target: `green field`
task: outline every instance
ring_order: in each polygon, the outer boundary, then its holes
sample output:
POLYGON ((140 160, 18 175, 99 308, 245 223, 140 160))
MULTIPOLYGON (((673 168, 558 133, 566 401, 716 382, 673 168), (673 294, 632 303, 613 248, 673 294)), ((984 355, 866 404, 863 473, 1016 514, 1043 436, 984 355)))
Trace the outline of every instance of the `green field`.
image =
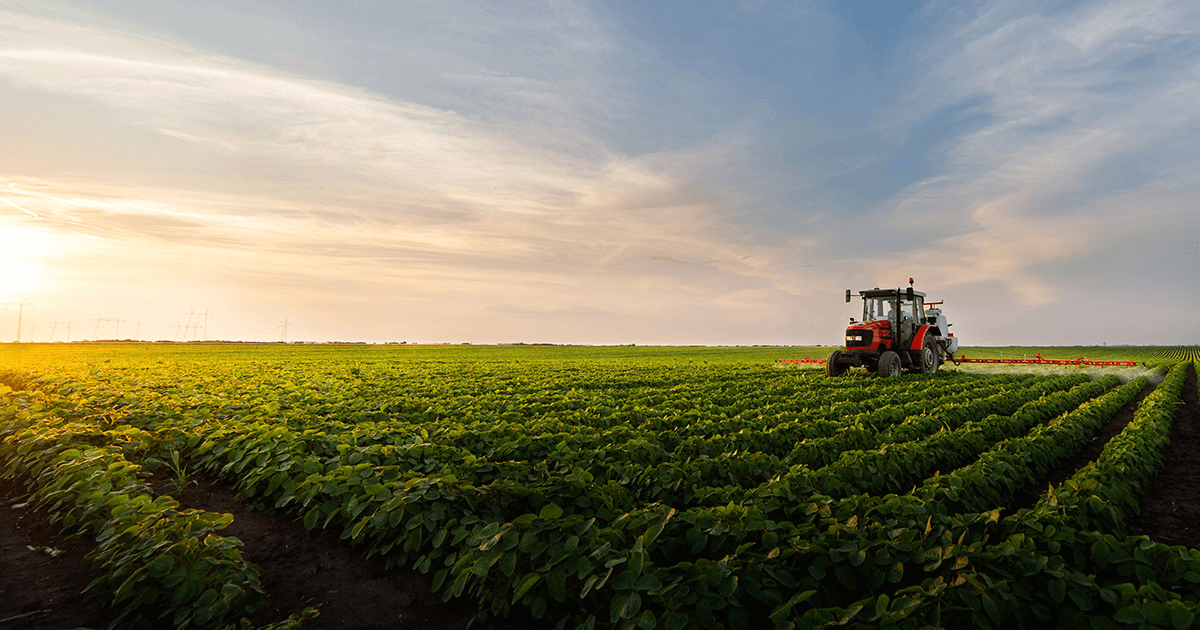
POLYGON ((97 541, 98 585, 131 626, 169 614, 179 627, 218 627, 236 620, 262 596, 254 568, 220 532, 227 517, 183 510, 144 482, 150 472, 180 476, 183 469, 225 479, 248 502, 292 514, 310 529, 334 532, 396 567, 429 573, 445 599, 464 597, 485 616, 504 618, 515 610, 571 628, 878 627, 1189 627, 1200 608, 1200 552, 1140 537, 1132 524, 1140 495, 1156 474, 1196 348, 965 348, 969 356, 1125 359, 1149 363, 1151 368, 1000 370, 946 368, 936 374, 880 379, 858 371, 840 379, 825 379, 823 369, 776 364, 778 358, 823 357, 830 348, 755 347, 395 346, 157 344, 7 344, 0 354, 0 475, 29 481, 34 501, 97 541), (1014 494, 1074 451, 1144 388, 1154 389, 1101 455, 1027 509, 1013 510, 1014 494))

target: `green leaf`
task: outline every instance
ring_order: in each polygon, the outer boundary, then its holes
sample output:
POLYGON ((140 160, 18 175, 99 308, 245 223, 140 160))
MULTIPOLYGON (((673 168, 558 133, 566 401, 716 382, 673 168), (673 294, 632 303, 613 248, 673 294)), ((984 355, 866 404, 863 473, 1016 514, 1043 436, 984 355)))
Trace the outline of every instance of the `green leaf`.
POLYGON ((888 606, 890 599, 886 593, 881 593, 876 601, 875 618, 879 619, 883 618, 888 612, 888 606))
POLYGON ((690 619, 688 615, 678 612, 672 612, 666 619, 665 627, 669 630, 681 630, 689 625, 690 619))
POLYGON ((560 518, 564 514, 564 510, 553 502, 544 506, 539 513, 539 517, 543 519, 547 519, 551 520, 560 518))
POLYGON ((1049 582, 1048 590, 1052 600, 1056 603, 1060 604, 1065 600, 1066 594, 1066 581, 1061 579, 1049 582))
POLYGON ((612 588, 619 590, 629 590, 635 588, 636 580, 633 572, 629 570, 625 570, 614 577, 612 581, 612 588))
POLYGON ((623 595, 619 595, 612 600, 610 611, 612 621, 615 622, 624 619, 630 619, 639 612, 641 604, 641 597, 635 592, 631 592, 623 595))
POLYGON ((1170 611, 1171 624, 1177 630, 1185 630, 1192 627, 1196 614, 1180 606, 1172 605, 1170 611))
POLYGON ((995 625, 999 626, 1003 620, 1002 613, 998 604, 995 599, 990 594, 986 592, 982 594, 981 599, 984 609, 995 625))
POLYGON ((1111 549, 1103 538, 1098 538, 1091 548, 1091 558, 1102 568, 1108 565, 1111 553, 1111 549))
POLYGON ((1139 624, 1145 622, 1146 618, 1140 607, 1136 605, 1128 605, 1118 609, 1113 618, 1125 624, 1139 624))
POLYGON ((511 602, 515 604, 539 582, 542 578, 541 574, 535 572, 528 575, 522 580, 517 589, 511 602))
POLYGON ((904 573, 904 567, 902 562, 896 562, 891 568, 888 573, 887 579, 892 583, 897 583, 902 580, 904 573))
POLYGON ((560 602, 565 601, 566 595, 566 575, 560 571, 553 571, 545 575, 545 580, 547 588, 554 599, 560 602))
POLYGON ((161 578, 168 574, 174 565, 174 558, 164 555, 157 558, 148 568, 147 573, 151 578, 161 578))
POLYGON ((652 574, 639 577, 634 588, 640 591, 658 591, 662 589, 663 585, 660 579, 652 574))
POLYGON ((857 579, 855 573, 851 568, 844 565, 839 565, 835 570, 835 574, 837 578, 845 587, 853 589, 858 587, 857 579))

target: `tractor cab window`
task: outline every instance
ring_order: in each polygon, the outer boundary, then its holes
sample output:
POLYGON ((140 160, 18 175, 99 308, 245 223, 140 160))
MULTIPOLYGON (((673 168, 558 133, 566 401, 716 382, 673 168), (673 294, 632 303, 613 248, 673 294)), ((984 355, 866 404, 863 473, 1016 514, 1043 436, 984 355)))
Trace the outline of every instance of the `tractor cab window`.
POLYGON ((894 300, 884 297, 870 298, 865 299, 863 320, 867 321, 884 320, 889 318, 889 314, 894 308, 894 300))
POLYGON ((913 302, 906 302, 902 304, 905 316, 911 321, 916 322, 924 322, 924 317, 923 298, 919 296, 915 296, 913 302))

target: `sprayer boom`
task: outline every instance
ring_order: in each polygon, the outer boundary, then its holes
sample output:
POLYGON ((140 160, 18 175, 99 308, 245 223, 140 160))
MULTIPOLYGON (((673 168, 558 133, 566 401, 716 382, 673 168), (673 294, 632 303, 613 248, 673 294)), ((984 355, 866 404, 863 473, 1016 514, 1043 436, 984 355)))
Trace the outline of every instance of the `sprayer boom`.
POLYGON ((1119 361, 1089 360, 1084 357, 1072 360, 1045 359, 1038 353, 1034 359, 1015 359, 969 358, 964 354, 956 358, 951 356, 951 361, 956 364, 967 363, 996 364, 1024 364, 1047 365, 1078 365, 1135 367, 1139 364, 1135 361, 1119 361))

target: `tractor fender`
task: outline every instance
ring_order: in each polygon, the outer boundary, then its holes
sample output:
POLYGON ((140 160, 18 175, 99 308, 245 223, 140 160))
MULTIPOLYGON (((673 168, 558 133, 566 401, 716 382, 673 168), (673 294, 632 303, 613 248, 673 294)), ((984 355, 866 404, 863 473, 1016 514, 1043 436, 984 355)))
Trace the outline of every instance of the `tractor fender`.
POLYGON ((935 326, 929 325, 921 325, 918 329, 915 335, 914 334, 909 350, 918 351, 922 350, 926 335, 928 334, 937 335, 937 330, 935 326))

